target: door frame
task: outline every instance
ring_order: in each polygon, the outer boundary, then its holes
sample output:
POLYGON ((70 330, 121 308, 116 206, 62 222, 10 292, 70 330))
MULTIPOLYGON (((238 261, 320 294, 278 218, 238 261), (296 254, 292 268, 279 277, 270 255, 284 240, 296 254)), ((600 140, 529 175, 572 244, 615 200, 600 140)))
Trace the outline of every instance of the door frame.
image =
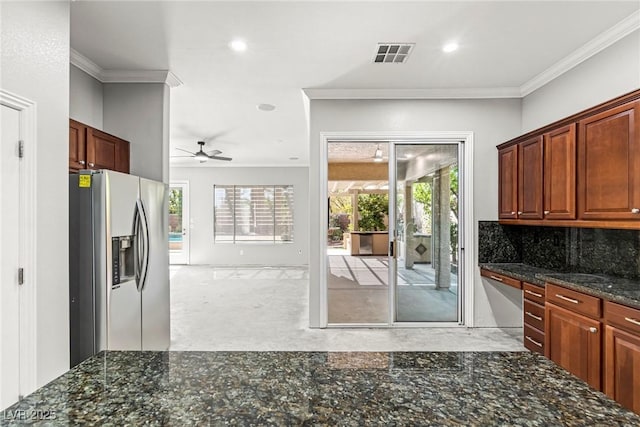
MULTIPOLYGON (((182 252, 184 255, 184 262, 177 262, 171 259, 173 251, 169 250, 170 264, 177 264, 190 265, 190 223, 189 206, 190 202, 189 195, 189 181, 185 180, 176 180, 169 183, 169 192, 171 188, 180 187, 182 188, 182 221, 183 229, 187 229, 186 234, 183 234, 183 247, 182 252)), ((174 251, 175 254, 178 251, 174 251)))
MULTIPOLYGON (((332 324, 331 327, 376 327, 381 328, 392 327, 436 327, 451 326, 474 327, 474 270, 473 261, 475 257, 473 217, 473 145, 474 135, 472 131, 401 131, 355 132, 320 132, 320 200, 326 200, 328 196, 328 142, 390 142, 389 163, 395 162, 395 154, 392 149, 394 143, 461 142, 464 149, 464 155, 459 158, 459 168, 463 171, 462 188, 461 192, 464 205, 459 207, 460 211, 459 233, 463 236, 459 249, 460 259, 459 264, 463 269, 463 275, 459 276, 460 283, 459 288, 463 294, 459 308, 459 323, 443 322, 394 322, 392 318, 394 310, 390 305, 388 324, 332 324)), ((319 305, 320 309, 320 328, 326 328, 328 324, 327 241, 328 225, 327 221, 321 221, 317 238, 320 243, 320 258, 318 262, 320 273, 319 279, 320 285, 319 305)), ((328 207, 326 203, 320 203, 320 218, 328 218, 328 207)), ((390 292, 390 304, 392 297, 390 292)), ((390 225, 392 219, 390 214, 390 225)))
POLYGON ((19 246, 19 259, 24 272, 24 282, 20 289, 20 333, 20 377, 19 394, 24 397, 37 389, 37 342, 36 319, 37 311, 36 307, 37 283, 37 261, 36 242, 37 230, 36 213, 37 187, 36 183, 37 165, 37 136, 36 104, 30 100, 0 88, 0 104, 18 110, 20 119, 20 135, 24 145, 24 153, 20 166, 20 216, 22 220, 19 226, 20 241, 19 246))

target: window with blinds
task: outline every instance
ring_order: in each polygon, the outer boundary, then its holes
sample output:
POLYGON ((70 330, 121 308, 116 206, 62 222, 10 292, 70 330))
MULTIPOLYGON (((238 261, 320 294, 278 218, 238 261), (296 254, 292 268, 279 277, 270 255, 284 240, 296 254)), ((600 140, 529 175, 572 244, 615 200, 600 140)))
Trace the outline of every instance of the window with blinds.
POLYGON ((293 241, 294 186, 271 185, 267 186, 247 185, 214 185, 214 242, 269 242, 276 243, 293 241))

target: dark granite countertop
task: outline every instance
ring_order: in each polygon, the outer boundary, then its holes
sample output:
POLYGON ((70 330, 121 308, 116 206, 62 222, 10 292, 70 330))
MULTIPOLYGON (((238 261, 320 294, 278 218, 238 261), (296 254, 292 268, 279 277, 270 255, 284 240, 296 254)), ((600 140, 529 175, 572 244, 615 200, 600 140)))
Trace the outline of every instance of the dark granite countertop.
POLYGON ((569 272, 556 272, 519 263, 481 263, 479 267, 498 273, 541 286, 546 282, 552 283, 591 295, 640 309, 640 281, 606 275, 569 272))
POLYGON ((537 275, 551 274, 555 272, 550 270, 536 267, 527 264, 519 263, 482 263, 478 265, 484 269, 508 276, 523 281, 543 287, 545 283, 544 279, 537 278, 537 275))
POLYGON ((103 352, 87 360, 0 414, 0 425, 29 424, 54 425, 166 425, 170 426, 209 425, 311 425, 350 426, 375 425, 412 426, 416 425, 473 426, 621 426, 640 425, 640 416, 629 411, 540 355, 530 352, 410 353, 239 352, 103 352))

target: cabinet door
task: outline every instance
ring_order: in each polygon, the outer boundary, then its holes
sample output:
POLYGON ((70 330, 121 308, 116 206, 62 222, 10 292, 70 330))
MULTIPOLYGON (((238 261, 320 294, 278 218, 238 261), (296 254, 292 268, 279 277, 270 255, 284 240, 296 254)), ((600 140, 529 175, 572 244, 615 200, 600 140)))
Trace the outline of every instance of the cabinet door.
POLYGON ((118 139, 110 135, 93 128, 89 128, 87 134, 87 160, 89 168, 94 169, 105 169, 116 170, 116 161, 118 149, 118 139))
POLYGON ((115 170, 121 172, 129 174, 130 170, 130 149, 129 142, 124 140, 119 140, 117 143, 115 166, 115 170))
POLYGON ((545 327, 545 346, 546 356, 560 366, 585 381, 595 389, 601 390, 601 322, 570 311, 547 302, 546 306, 545 327))
POLYGON ((86 126, 80 123, 70 119, 69 124, 69 171, 75 171, 87 168, 86 163, 86 126))
POLYGON ((587 118, 579 122, 578 141, 578 206, 580 219, 640 219, 640 101, 635 101, 587 118))
POLYGON ((544 218, 552 220, 561 219, 576 219, 576 199, 575 195, 576 183, 576 126, 573 124, 545 134, 544 143, 544 218))
POLYGON ((517 219, 517 209, 518 201, 517 196, 518 186, 517 182, 518 178, 518 146, 515 145, 499 150, 499 205, 499 219, 517 219))
POLYGON ((518 210, 517 214, 519 219, 543 219, 543 213, 543 136, 538 136, 519 144, 518 177, 518 210))
POLYGON ((640 414, 640 336, 628 333, 614 327, 607 325, 605 335, 605 361, 604 384, 604 392, 611 397, 627 408, 640 414))

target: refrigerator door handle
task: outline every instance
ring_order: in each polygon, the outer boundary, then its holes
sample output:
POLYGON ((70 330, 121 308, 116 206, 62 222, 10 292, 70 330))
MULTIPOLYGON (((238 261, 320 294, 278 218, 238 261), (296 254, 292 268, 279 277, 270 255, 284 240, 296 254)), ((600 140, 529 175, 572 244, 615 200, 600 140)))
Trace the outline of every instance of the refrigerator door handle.
POLYGON ((141 269, 141 274, 140 281, 138 289, 141 291, 143 290, 146 284, 147 275, 148 271, 150 243, 148 225, 148 221, 144 205, 141 199, 138 199, 136 203, 137 203, 137 208, 140 213, 140 219, 141 231, 140 236, 142 244, 143 252, 142 250, 141 269))
POLYGON ((136 288, 140 291, 141 266, 141 262, 140 261, 142 258, 140 253, 142 249, 140 240, 141 232, 140 234, 141 223, 139 207, 136 200, 136 205, 134 210, 134 214, 133 227, 132 233, 134 236, 134 273, 136 288))

